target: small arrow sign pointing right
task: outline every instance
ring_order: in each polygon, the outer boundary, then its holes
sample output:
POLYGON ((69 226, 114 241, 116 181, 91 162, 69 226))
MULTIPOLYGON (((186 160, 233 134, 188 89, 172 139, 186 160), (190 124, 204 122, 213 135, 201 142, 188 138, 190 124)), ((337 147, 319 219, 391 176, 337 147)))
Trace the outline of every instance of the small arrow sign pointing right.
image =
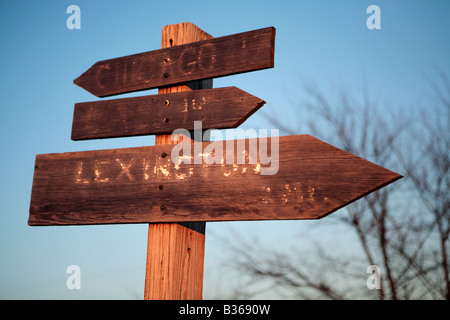
POLYGON ((119 99, 80 103, 75 105, 72 133, 72 140, 119 137, 155 134, 170 134, 175 130, 181 128, 190 131, 194 130, 194 121, 202 121, 202 129, 217 128, 215 129, 236 128, 261 107, 266 102, 250 94, 235 87, 221 88, 189 91, 119 99))

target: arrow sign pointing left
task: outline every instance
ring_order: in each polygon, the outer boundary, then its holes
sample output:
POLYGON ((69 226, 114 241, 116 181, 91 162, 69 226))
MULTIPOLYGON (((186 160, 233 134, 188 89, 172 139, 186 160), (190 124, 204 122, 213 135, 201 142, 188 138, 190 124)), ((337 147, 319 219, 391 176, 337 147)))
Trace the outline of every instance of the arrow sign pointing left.
POLYGON ((235 87, 224 88, 197 90, 129 98, 80 103, 75 104, 72 132, 72 139, 76 140, 158 134, 171 134, 175 129, 182 128, 190 131, 194 130, 194 121, 202 121, 202 129, 214 128, 218 129, 231 128, 236 128, 263 105, 264 101, 235 87))
POLYGON ((198 80, 224 76, 274 67, 274 56, 275 28, 270 27, 257 30, 175 46, 168 48, 97 62, 73 82, 95 95, 101 97, 117 94, 178 84, 198 80))

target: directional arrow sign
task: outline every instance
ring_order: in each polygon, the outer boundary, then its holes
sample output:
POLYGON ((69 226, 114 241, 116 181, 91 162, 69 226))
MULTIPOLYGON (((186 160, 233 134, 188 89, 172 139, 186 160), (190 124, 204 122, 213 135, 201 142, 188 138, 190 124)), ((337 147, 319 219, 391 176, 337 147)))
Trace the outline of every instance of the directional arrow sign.
POLYGON ((194 121, 202 121, 203 129, 215 128, 219 129, 228 128, 236 128, 263 105, 264 101, 235 87, 199 90, 129 98, 80 103, 75 105, 72 133, 72 140, 130 136, 152 134, 169 134, 180 127, 190 131, 194 130, 194 121))
POLYGON ((183 83, 195 80, 217 77, 274 67, 274 52, 275 28, 270 27, 253 31, 195 42, 188 44, 102 61, 96 63, 73 82, 95 95, 101 97, 128 92, 166 86, 183 83))
POLYGON ((83 152, 38 155, 36 159, 30 210, 29 225, 97 224, 245 220, 300 219, 313 219, 320 218, 400 178, 397 174, 307 135, 274 138, 222 141, 159 146, 83 152), (181 152, 180 147, 192 146, 190 152, 181 152))

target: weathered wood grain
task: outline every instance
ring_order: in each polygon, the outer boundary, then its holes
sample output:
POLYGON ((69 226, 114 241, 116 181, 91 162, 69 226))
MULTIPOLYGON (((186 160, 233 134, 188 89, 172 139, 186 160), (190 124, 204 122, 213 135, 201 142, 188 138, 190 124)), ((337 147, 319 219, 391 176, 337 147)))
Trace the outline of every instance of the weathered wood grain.
MULTIPOLYGON (((148 230, 148 240, 144 295, 144 300, 165 300, 169 299, 198 300, 202 299, 205 239, 206 222, 185 222, 183 223, 150 223, 148 230)), ((192 23, 188 22, 164 26, 162 30, 161 47, 164 48, 213 38, 209 34, 192 23)), ((164 94, 212 88, 213 79, 190 82, 180 86, 159 88, 157 94, 164 94)), ((155 145, 176 144, 179 140, 173 142, 171 135, 155 135, 155 145)), ((171 197, 177 197, 176 193, 172 193, 171 197)))
POLYGON ((72 131, 72 139, 77 140, 158 134, 170 134, 179 127, 190 131, 194 131, 194 121, 202 121, 202 129, 215 128, 219 129, 230 128, 236 128, 263 105, 264 101, 235 87, 213 89, 195 90, 138 97, 80 103, 75 104, 72 131))
MULTIPOLYGON (((267 143, 268 155, 273 148, 279 147, 278 172, 273 175, 261 175, 261 169, 277 164, 275 157, 272 164, 250 163, 250 146, 256 143, 261 147, 261 139, 246 139, 245 151, 239 149, 239 140, 234 141, 234 164, 227 164, 223 155, 222 163, 205 164, 205 160, 214 153, 211 146, 205 150, 210 142, 204 142, 201 149, 202 164, 173 163, 171 159, 172 145, 57 154, 37 155, 31 200, 29 225, 137 223, 160 222, 220 221, 291 219, 313 219, 320 218, 400 178, 397 174, 307 135, 280 137, 278 143, 269 138, 267 143), (245 163, 237 164, 237 155, 246 154, 245 163)), ((192 160, 198 159, 193 145, 190 156, 192 160)), ((217 151, 220 143, 226 151, 226 142, 216 142, 217 151)))
POLYGON ((213 78, 274 67, 274 54, 275 28, 270 27, 262 29, 165 48, 153 51, 112 59, 97 62, 73 82, 95 95, 101 97, 122 93, 186 83, 190 81, 213 78))
MULTIPOLYGON (((178 223, 159 223, 157 224, 149 224, 148 237, 148 245, 146 269, 144 300, 202 300, 203 275, 205 242, 205 234, 178 223)), ((205 227, 205 222, 198 223, 205 227)))

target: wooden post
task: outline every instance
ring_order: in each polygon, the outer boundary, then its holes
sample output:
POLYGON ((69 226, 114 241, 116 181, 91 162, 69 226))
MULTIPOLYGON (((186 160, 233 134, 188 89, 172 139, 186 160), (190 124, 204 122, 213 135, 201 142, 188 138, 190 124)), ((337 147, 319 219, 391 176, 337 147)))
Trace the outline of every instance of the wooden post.
MULTIPOLYGON (((198 300, 202 299, 205 236, 205 221, 196 223, 179 223, 149 224, 145 287, 144 300, 198 300)), ((212 37, 192 23, 182 23, 163 27, 161 44, 162 48, 204 40, 212 37)), ((212 88, 212 80, 204 80, 190 83, 186 85, 159 89, 158 94, 212 88)), ((171 140, 171 135, 156 135, 155 140, 155 145, 171 144, 178 143, 171 140)))

